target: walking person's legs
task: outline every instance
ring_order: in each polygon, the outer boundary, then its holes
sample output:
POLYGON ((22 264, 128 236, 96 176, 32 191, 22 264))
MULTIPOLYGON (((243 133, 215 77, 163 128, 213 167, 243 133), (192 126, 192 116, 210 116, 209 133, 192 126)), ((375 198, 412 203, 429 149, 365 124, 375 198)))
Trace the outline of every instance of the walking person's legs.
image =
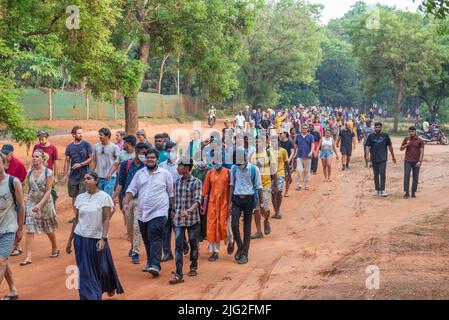
POLYGON ((143 222, 139 220, 138 223, 140 231, 142 236, 142 240, 143 240, 146 252, 147 258, 146 266, 141 270, 148 273, 150 266, 151 268, 150 257, 150 247, 149 243, 148 226, 148 222, 143 222))
POLYGON ((300 157, 298 160, 297 158, 297 183, 296 190, 300 190, 302 186, 301 183, 302 176, 304 169, 303 165, 302 160, 300 157))
POLYGON ((379 163, 373 162, 372 163, 373 172, 375 188, 377 195, 381 195, 379 194, 381 190, 380 187, 380 182, 379 167, 379 163))
POLYGON ((242 253, 243 245, 242 240, 240 234, 239 225, 242 209, 239 204, 241 200, 237 197, 239 196, 234 196, 233 200, 232 201, 232 209, 231 213, 232 217, 232 231, 234 240, 237 245, 237 252, 235 256, 236 261, 237 260, 241 260, 240 259, 242 253))
POLYGON ((410 193, 410 176, 412 168, 412 163, 405 161, 404 164, 404 197, 409 197, 410 193))
POLYGON ((165 262, 173 259, 173 256, 171 248, 171 235, 173 226, 172 225, 171 209, 169 209, 167 222, 164 228, 163 247, 163 251, 164 255, 161 261, 161 262, 165 262))
POLYGON ((256 227, 256 233, 250 237, 253 239, 263 238, 262 230, 261 225, 261 209, 259 205, 255 210, 254 208, 253 216, 254 214, 254 219, 256 227))
POLYGON ((326 182, 328 181, 327 168, 327 159, 325 158, 323 158, 321 162, 322 162, 323 171, 325 180, 326 182))
POLYGON ((135 199, 135 203, 134 208, 130 211, 132 215, 132 237, 131 241, 132 245, 132 263, 137 264, 141 263, 140 262, 140 248, 142 237, 142 235, 139 226, 137 216, 137 210, 138 208, 137 203, 137 199, 135 199))
POLYGON ((159 276, 159 273, 161 269, 160 261, 162 256, 162 241, 167 220, 167 217, 158 217, 153 219, 149 221, 148 227, 148 231, 150 251, 150 262, 151 266, 149 272, 155 277, 159 276))
POLYGON ((26 235, 26 250, 25 248, 26 254, 26 259, 22 262, 19 264, 22 266, 26 265, 32 262, 32 242, 34 239, 34 233, 27 232, 26 235))
POLYGON ((305 158, 301 159, 303 161, 303 165, 305 168, 305 175, 304 180, 305 190, 308 190, 309 188, 309 182, 311 170, 311 159, 309 158, 305 158))
POLYGON ((198 223, 188 228, 187 229, 190 247, 190 270, 188 274, 190 276, 196 276, 197 274, 198 262, 198 233, 201 226, 198 223))
POLYGON ((418 188, 419 179, 420 167, 417 167, 416 164, 413 167, 413 173, 412 190, 412 197, 416 197, 417 188, 418 188))
POLYGON ((47 233, 47 235, 51 243, 52 247, 52 253, 51 257, 57 257, 59 255, 59 251, 57 245, 56 239, 55 232, 50 232, 52 233, 47 233))
POLYGON ((241 259, 237 262, 240 264, 243 264, 248 262, 248 255, 250 246, 251 226, 252 215, 253 205, 253 197, 250 197, 246 199, 246 203, 244 203, 243 210, 244 225, 243 227, 244 235, 241 259))
POLYGON ((184 234, 184 227, 176 226, 173 227, 173 228, 175 236, 175 259, 176 269, 176 273, 181 279, 183 276, 183 256, 184 234))
POLYGON ((0 286, 4 278, 5 278, 8 284, 10 291, 4 296, 3 300, 14 300, 18 298, 17 290, 15 286, 13 278, 9 263, 9 257, 11 252, 13 251, 16 234, 14 233, 5 233, 0 235, 0 286))
POLYGON ((387 163, 386 162, 382 162, 379 167, 380 183, 380 188, 382 192, 382 195, 385 196, 387 195, 385 191, 386 177, 386 167, 387 163))

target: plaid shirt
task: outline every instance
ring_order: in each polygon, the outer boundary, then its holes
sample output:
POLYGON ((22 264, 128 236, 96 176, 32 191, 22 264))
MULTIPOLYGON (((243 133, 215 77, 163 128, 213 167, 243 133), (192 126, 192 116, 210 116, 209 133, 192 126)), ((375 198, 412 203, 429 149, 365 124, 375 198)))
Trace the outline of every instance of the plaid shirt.
POLYGON ((189 215, 185 217, 181 217, 181 211, 187 210, 193 206, 196 201, 201 206, 201 200, 202 184, 200 180, 190 175, 190 177, 186 179, 182 177, 178 178, 175 184, 175 215, 173 219, 173 224, 176 226, 189 227, 194 225, 199 222, 199 206, 194 212, 187 214, 189 215))

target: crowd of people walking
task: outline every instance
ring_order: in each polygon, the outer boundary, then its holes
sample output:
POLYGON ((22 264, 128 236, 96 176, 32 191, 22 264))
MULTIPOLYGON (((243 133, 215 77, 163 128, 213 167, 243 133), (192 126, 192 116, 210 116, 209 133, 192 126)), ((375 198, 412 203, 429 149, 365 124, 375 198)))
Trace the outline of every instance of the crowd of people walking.
MULTIPOLYGON (((226 247, 226 253, 234 256, 236 263, 243 265, 250 261, 250 245, 252 241, 264 238, 272 233, 272 219, 283 219, 282 198, 292 196, 290 185, 296 183, 295 192, 310 192, 311 176, 318 174, 320 159, 325 183, 332 182, 333 159, 342 159, 341 170, 351 170, 351 159, 353 151, 360 146, 364 152, 366 167, 372 167, 374 179, 375 195, 386 197, 386 171, 389 151, 394 164, 396 160, 391 140, 371 110, 367 114, 356 109, 300 106, 277 111, 245 108, 233 119, 225 121, 225 128, 204 139, 199 131, 194 131, 190 142, 185 146, 180 145, 166 133, 156 134, 152 145, 143 129, 130 136, 118 130, 112 143, 110 128, 98 129, 98 142, 93 146, 84 139, 81 126, 74 126, 71 132, 73 139, 64 152, 63 183, 67 183, 67 191, 73 206, 72 228, 65 251, 70 255, 74 247, 75 259, 79 272, 79 299, 99 300, 105 292, 109 297, 124 292, 112 256, 108 240, 109 223, 114 212, 121 211, 130 247, 128 254, 132 264, 141 264, 141 255, 145 256, 143 271, 155 277, 160 277, 163 263, 174 259, 176 268, 168 282, 173 285, 185 282, 183 263, 184 256, 189 254, 190 265, 187 275, 193 277, 199 275, 199 242, 207 242, 210 262, 219 261, 222 240, 226 247), (252 217, 257 231, 252 233, 252 217), (171 238, 174 233, 174 252, 171 238)), ((41 130, 37 135, 39 142, 33 147, 32 164, 28 170, 20 160, 14 157, 14 145, 4 144, 0 155, 0 284, 5 277, 10 289, 3 299, 17 299, 18 295, 8 258, 22 254, 21 243, 25 229, 25 259, 19 264, 24 267, 32 263, 33 235, 45 233, 51 244, 50 258, 58 258, 60 254, 56 239, 59 221, 56 214, 58 196, 53 185, 58 182, 57 171, 58 150, 49 140, 48 132, 41 130)), ((409 127, 409 134, 400 146, 400 151, 405 151, 404 174, 404 198, 416 197, 419 174, 424 154, 424 143, 417 136, 415 127, 409 127), (413 180, 410 193, 410 177, 412 172, 413 180)))

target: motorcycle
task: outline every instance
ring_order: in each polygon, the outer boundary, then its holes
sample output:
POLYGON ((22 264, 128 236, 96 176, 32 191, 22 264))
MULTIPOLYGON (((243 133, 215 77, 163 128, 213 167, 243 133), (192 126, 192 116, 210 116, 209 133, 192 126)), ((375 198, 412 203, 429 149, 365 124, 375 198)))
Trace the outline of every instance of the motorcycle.
POLYGON ((208 118, 208 123, 211 128, 215 125, 215 120, 216 122, 215 116, 214 116, 210 114, 208 118))
POLYGON ((426 144, 429 143, 436 142, 436 143, 444 145, 448 145, 449 143, 448 138, 445 136, 443 131, 441 127, 434 126, 430 126, 429 132, 425 132, 422 130, 417 129, 417 133, 420 139, 421 138, 426 144))

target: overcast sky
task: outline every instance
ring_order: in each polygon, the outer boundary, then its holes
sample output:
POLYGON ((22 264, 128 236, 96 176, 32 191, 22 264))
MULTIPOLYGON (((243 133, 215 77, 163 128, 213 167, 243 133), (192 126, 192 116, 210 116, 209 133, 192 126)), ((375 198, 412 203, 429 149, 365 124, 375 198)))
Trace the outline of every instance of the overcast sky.
MULTIPOLYGON (((322 13, 321 21, 326 24, 329 20, 342 17, 346 12, 350 10, 351 6, 357 2, 357 0, 308 0, 308 2, 313 3, 322 3, 325 7, 322 13)), ((364 0, 364 2, 368 4, 372 4, 379 3, 391 6, 395 6, 399 9, 415 12, 418 7, 423 1, 421 0, 416 0, 414 3, 413 0, 364 0)))

